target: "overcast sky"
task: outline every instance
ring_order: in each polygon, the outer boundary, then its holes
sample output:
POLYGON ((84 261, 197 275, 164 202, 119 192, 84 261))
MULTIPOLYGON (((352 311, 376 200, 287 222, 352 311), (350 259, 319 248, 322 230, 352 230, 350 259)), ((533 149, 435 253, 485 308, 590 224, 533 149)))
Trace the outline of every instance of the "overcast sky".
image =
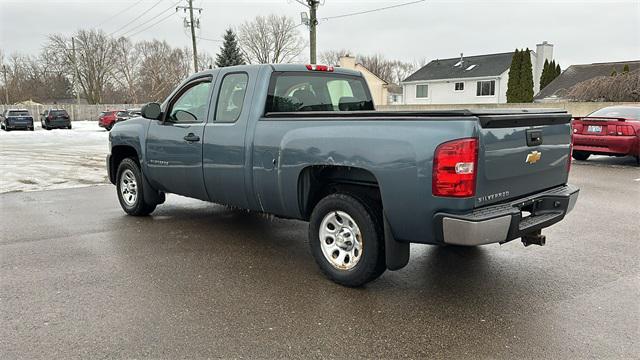
MULTIPOLYGON (((473 55, 511 51, 516 48, 533 48, 544 40, 554 44, 554 56, 563 68, 572 64, 640 59, 640 0, 558 1, 494 0, 429 0, 417 4, 361 15, 321 21, 318 27, 318 51, 346 48, 355 53, 371 54, 379 53, 389 58, 409 61, 413 60, 457 57, 461 51, 466 55, 473 55)), ((37 54, 49 33, 71 34, 78 29, 100 27, 110 34, 132 21, 130 25, 116 35, 140 25, 132 34, 153 23, 141 26, 148 19, 155 17, 159 20, 176 10, 170 10, 177 0, 66 0, 0 0, 0 47, 7 54, 18 52, 37 54), (113 16, 138 1, 141 2, 119 15, 113 16), (159 1, 155 8, 147 10, 159 1)), ((225 28, 238 25, 257 16, 273 13, 291 15, 298 23, 304 7, 293 0, 194 0, 194 6, 203 7, 199 36, 210 39, 220 39, 225 28)), ((175 46, 190 46, 190 37, 183 25, 181 13, 167 18, 156 26, 133 36, 133 40, 162 39, 175 46)), ((404 3, 411 0, 324 0, 318 11, 319 18, 328 17, 404 3)), ((220 46, 218 42, 199 40, 198 47, 214 55, 220 46)), ((306 27, 298 27, 306 38, 306 27)), ((301 60, 308 57, 308 49, 301 60)), ((182 0, 180 5, 186 4, 187 0, 182 0)))

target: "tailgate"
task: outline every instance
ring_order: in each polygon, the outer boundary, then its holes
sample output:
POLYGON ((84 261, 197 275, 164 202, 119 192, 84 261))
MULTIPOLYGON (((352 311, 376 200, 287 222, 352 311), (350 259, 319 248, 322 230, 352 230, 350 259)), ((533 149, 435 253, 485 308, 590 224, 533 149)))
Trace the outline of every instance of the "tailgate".
POLYGON ((480 144, 478 158, 478 169, 475 204, 476 207, 518 198, 560 185, 566 184, 568 177, 568 164, 570 158, 571 129, 570 125, 571 117, 568 113, 563 113, 479 115, 479 136, 480 144))

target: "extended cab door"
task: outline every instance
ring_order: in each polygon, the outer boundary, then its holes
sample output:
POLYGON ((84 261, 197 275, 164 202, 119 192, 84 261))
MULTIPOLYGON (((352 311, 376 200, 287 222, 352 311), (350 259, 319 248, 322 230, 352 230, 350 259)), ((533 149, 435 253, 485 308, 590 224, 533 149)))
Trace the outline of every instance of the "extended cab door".
POLYGON ((152 120, 148 131, 146 156, 147 160, 147 172, 149 180, 159 189, 167 192, 207 200, 208 198, 204 185, 202 167, 202 158, 204 126, 208 115, 212 88, 212 76, 207 76, 195 79, 182 86, 169 100, 160 120, 152 120))
POLYGON ((204 154, 204 175, 206 187, 210 200, 214 202, 246 208, 250 208, 247 195, 251 181, 250 175, 251 167, 245 164, 246 160, 250 155, 250 140, 247 140, 247 128, 250 118, 259 116, 253 113, 252 98, 255 85, 257 69, 253 68, 246 68, 241 71, 222 68, 218 74, 216 90, 214 94, 215 104, 205 129, 204 154))

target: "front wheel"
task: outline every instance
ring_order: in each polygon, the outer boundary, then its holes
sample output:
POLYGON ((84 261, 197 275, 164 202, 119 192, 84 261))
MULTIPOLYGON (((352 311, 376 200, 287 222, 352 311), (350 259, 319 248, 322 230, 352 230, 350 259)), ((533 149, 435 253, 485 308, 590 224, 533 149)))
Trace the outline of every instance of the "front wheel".
POLYGON ((384 249, 384 235, 381 212, 376 205, 359 199, 349 194, 343 193, 336 193, 323 198, 315 207, 311 216, 309 228, 309 239, 312 255, 323 273, 330 279, 339 284, 351 287, 361 286, 379 277, 386 269, 384 249))
POLYGON ((150 204, 145 201, 143 187, 142 174, 139 166, 136 161, 130 158, 126 158, 119 164, 117 174, 116 183, 118 199, 122 208, 127 214, 135 216, 143 216, 148 215, 155 210, 157 204, 150 204))
POLYGON ((576 151, 574 150, 572 154, 572 157, 577 160, 583 161, 587 160, 590 156, 590 153, 581 151, 576 151))

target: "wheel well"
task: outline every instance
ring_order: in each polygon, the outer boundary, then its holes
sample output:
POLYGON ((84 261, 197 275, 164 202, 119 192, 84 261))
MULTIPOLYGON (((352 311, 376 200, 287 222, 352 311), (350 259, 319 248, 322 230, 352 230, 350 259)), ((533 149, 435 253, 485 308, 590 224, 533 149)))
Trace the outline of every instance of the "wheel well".
POLYGON ((360 168, 345 166, 329 166, 319 165, 306 167, 300 174, 298 181, 298 199, 301 212, 304 219, 308 220, 315 206, 321 199, 329 194, 339 192, 348 192, 360 197, 372 200, 381 204, 381 198, 378 181, 370 171, 360 168))
POLYGON ((110 176, 110 181, 115 184, 117 174, 117 170, 120 163, 124 159, 130 157, 134 159, 139 166, 139 158, 136 150, 130 146, 121 145, 117 146, 114 146, 111 151, 110 166, 109 172, 110 176))

